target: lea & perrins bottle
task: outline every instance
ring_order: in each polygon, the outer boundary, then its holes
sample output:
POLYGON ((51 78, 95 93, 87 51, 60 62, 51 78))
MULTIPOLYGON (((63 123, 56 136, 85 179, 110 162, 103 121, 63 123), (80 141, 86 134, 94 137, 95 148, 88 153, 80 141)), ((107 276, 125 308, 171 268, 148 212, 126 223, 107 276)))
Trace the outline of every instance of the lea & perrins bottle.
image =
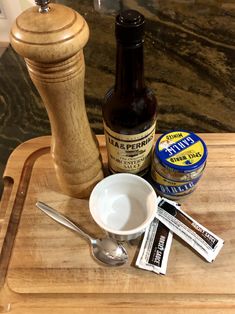
POLYGON ((115 85, 106 93, 102 109, 105 136, 108 155, 108 165, 111 173, 126 172, 140 175, 144 175, 148 170, 150 165, 152 148, 154 143, 154 138, 156 125, 157 109, 157 102, 152 90, 146 87, 144 81, 144 62, 143 53, 144 31, 145 20, 143 15, 134 10, 127 10, 122 12, 116 17, 115 32, 117 44, 116 61, 116 74, 115 85))

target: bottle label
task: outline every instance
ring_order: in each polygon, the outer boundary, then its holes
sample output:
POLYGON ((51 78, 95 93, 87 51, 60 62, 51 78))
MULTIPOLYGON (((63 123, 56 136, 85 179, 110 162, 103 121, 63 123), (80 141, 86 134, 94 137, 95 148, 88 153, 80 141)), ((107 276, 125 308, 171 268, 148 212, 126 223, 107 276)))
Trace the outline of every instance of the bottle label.
POLYGON ((146 169, 150 165, 151 159, 151 154, 154 142, 156 122, 147 130, 141 133, 129 135, 119 133, 112 131, 104 122, 104 126, 106 141, 108 155, 109 167, 112 172, 126 172, 135 174, 140 172, 146 169))

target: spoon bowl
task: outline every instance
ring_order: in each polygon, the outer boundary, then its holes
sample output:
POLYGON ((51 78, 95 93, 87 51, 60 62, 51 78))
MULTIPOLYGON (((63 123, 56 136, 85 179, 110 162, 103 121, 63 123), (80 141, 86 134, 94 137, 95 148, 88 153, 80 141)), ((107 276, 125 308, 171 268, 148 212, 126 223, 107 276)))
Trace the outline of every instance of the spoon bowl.
POLYGON ((96 261, 109 266, 120 266, 126 263, 128 259, 128 255, 124 247, 120 244, 114 240, 110 238, 96 239, 93 238, 82 230, 76 225, 66 217, 61 214, 51 207, 44 203, 39 200, 36 204, 37 207, 51 218, 66 227, 80 234, 84 238, 89 241, 91 248, 91 252, 96 261))
POLYGON ((94 239, 92 244, 93 246, 92 254, 97 260, 101 261, 106 264, 108 264, 112 266, 120 266, 124 264, 128 259, 127 253, 126 252, 123 246, 117 243, 117 242, 110 238, 104 238, 102 239, 94 239))

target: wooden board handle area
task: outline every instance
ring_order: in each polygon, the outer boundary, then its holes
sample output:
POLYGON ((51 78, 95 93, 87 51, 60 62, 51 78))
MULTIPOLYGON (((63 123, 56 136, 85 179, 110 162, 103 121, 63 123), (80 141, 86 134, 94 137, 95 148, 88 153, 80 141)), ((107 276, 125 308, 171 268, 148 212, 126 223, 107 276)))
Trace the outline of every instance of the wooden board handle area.
POLYGON ((65 6, 56 4, 50 4, 50 10, 45 13, 40 13, 37 7, 33 7, 25 11, 16 19, 11 31, 11 44, 16 51, 25 58, 26 64, 31 78, 41 96, 47 111, 50 120, 52 136, 51 151, 58 180, 63 192, 73 197, 84 198, 88 197, 95 184, 103 178, 102 162, 97 143, 90 127, 85 107, 84 98, 84 80, 85 66, 83 53, 83 49, 89 37, 89 30, 86 22, 83 17, 73 10, 65 6))

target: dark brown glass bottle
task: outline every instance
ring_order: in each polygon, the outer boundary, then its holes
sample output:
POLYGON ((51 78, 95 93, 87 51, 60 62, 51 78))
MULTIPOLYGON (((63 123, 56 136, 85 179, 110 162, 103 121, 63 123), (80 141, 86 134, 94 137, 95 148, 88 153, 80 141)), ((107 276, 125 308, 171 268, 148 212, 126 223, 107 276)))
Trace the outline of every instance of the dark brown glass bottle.
POLYGON ((151 89, 147 88, 144 82, 144 60, 143 56, 144 28, 145 20, 143 15, 136 11, 132 10, 123 11, 123 12, 116 17, 115 31, 117 43, 116 62, 116 73, 115 86, 108 91, 105 97, 102 109, 105 135, 108 154, 108 158, 109 170, 113 173, 122 172, 126 172, 143 175, 148 171, 150 165, 152 148, 154 143, 154 138, 157 114, 157 101, 151 89))

